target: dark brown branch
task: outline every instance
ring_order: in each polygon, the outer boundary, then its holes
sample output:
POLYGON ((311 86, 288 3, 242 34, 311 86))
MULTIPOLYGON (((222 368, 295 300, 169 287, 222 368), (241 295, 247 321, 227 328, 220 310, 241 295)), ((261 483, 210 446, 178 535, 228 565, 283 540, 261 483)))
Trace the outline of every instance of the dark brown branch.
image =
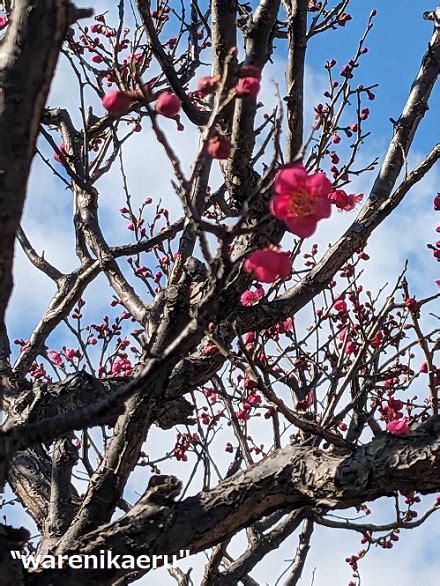
MULTIPOLYGON (((256 177, 250 163, 255 143, 254 125, 257 106, 255 100, 243 99, 236 102, 232 128, 231 142, 233 149, 231 157, 225 163, 223 172, 228 190, 235 205, 240 210, 246 197, 256 186, 256 177)), ((279 9, 280 0, 262 0, 252 16, 250 22, 245 31, 245 45, 246 55, 245 64, 255 66, 263 70, 272 52, 272 35, 279 9)))
POLYGON ((46 260, 43 255, 38 255, 28 239, 25 233, 20 226, 17 231, 17 239, 26 255, 33 265, 38 269, 43 272, 54 281, 57 282, 62 278, 63 274, 46 260))
POLYGON ((313 521, 307 518, 304 522, 302 530, 299 537, 299 542, 293 564, 293 568, 288 579, 284 582, 284 586, 296 586, 301 577, 307 556, 310 549, 310 542, 314 527, 313 521))
POLYGON ((236 3, 231 0, 215 0, 211 2, 212 20, 212 25, 211 23, 213 53, 212 60, 212 76, 222 76, 223 70, 226 59, 231 49, 235 47, 237 43, 236 30, 236 3))
POLYGON ((136 3, 146 31, 151 43, 151 49, 168 81, 172 89, 182 102, 182 107, 185 113, 192 122, 197 125, 202 126, 207 123, 209 117, 209 113, 200 111, 195 108, 188 96, 175 70, 171 60, 164 50, 158 36, 152 19, 150 13, 150 2, 137 0, 136 3))
POLYGON ((287 142, 287 151, 286 158, 287 162, 291 162, 296 159, 300 151, 303 141, 303 110, 304 88, 304 68, 306 49, 307 16, 308 8, 308 0, 293 0, 288 3, 290 9, 288 16, 288 62, 286 74, 287 90, 287 95, 285 99, 287 106, 287 123, 288 127, 287 142))
POLYGON ((68 23, 68 2, 64 0, 51 1, 47 0, 27 0, 16 4, 4 39, 0 48, 0 86, 2 93, 0 104, 0 224, 2 228, 0 232, 0 328, 3 328, 4 316, 12 289, 12 269, 15 237, 20 223, 25 197, 30 168, 35 149, 40 120, 68 23))
MULTIPOLYGON (((34 155, 40 120, 68 24, 69 12, 69 3, 65 0, 24 0, 15 4, 5 37, 0 46, 0 218, 0 306, 1 360, 4 365, 8 358, 8 349, 6 329, 4 322, 5 313, 13 287, 12 273, 15 237, 21 221, 31 163, 34 155)), ((6 470, 0 469, 0 491, 6 470)))
POLYGON ((280 546, 298 527, 303 519, 304 513, 303 508, 290 513, 281 523, 268 534, 258 533, 255 542, 251 544, 249 548, 217 579, 214 586, 227 586, 230 584, 238 584, 242 576, 251 571, 267 554, 280 546))
MULTIPOLYGON (((296 509, 307 507, 326 509, 347 509, 384 496, 391 496, 397 492, 407 493, 413 491, 424 493, 434 493, 440 489, 440 425, 433 424, 431 434, 422 431, 403 438, 385 434, 360 448, 351 456, 324 453, 321 449, 289 446, 270 455, 244 472, 238 473, 212 489, 177 503, 170 501, 154 507, 148 502, 138 504, 122 519, 103 527, 72 544, 70 553, 92 554, 103 548, 122 554, 175 552, 181 549, 190 549, 193 554, 221 542, 255 521, 275 510, 286 506, 296 509)), ((28 585, 46 586, 52 580, 55 585, 61 580, 67 586, 80 579, 84 584, 98 586, 123 575, 123 569, 83 573, 66 569, 59 578, 53 570, 41 571, 28 585)))
POLYGON ((78 507, 78 502, 75 502, 76 491, 74 489, 72 483, 72 471, 74 466, 78 460, 78 451, 73 445, 70 437, 57 440, 55 444, 52 459, 52 470, 51 479, 50 498, 42 541, 40 545, 40 550, 43 555, 51 551, 53 547, 69 526, 78 507))

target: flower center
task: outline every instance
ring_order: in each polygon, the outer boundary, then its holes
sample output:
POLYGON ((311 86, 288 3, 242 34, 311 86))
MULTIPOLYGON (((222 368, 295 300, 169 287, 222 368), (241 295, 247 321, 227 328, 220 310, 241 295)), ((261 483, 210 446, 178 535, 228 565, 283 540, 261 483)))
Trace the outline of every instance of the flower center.
POLYGON ((298 217, 303 217, 313 215, 315 212, 315 208, 314 203, 307 191, 300 189, 294 193, 290 204, 290 208, 293 213, 298 217))

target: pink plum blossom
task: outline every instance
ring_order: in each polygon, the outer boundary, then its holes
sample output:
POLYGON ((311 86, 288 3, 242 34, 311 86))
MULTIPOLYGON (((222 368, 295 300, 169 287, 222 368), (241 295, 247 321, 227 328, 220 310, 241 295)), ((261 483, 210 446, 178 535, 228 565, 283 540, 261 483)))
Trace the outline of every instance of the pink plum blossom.
POLYGON ((363 198, 363 194, 348 194, 343 190, 334 190, 329 195, 329 200, 335 204, 339 211, 351 211, 355 208, 356 204, 360 202, 363 198))
POLYGON ((244 264, 244 269, 246 272, 253 273, 256 279, 262 282, 270 283, 274 282, 277 278, 285 278, 290 275, 292 267, 292 262, 289 253, 275 250, 268 248, 255 251, 249 254, 244 264))
POLYGON ((102 104, 105 109, 110 113, 116 116, 119 116, 126 112, 130 106, 132 99, 127 93, 119 90, 114 90, 105 95, 102 99, 102 104))
POLYGON ((387 424, 386 428, 388 432, 394 435, 409 435, 411 432, 405 417, 394 420, 387 424))
POLYGON ((310 237, 315 231, 319 220, 330 217, 331 213, 331 203, 328 196, 331 190, 331 184, 324 173, 316 173, 309 175, 301 162, 294 165, 282 168, 277 174, 274 181, 274 194, 270 203, 270 210, 273 215, 284 222, 291 232, 302 238, 310 237))
POLYGON ((50 360, 55 364, 59 366, 63 365, 62 364, 62 359, 61 355, 57 352, 53 350, 49 350, 47 353, 50 360))
POLYGON ((163 92, 159 97, 156 102, 156 112, 166 117, 172 117, 176 115, 179 111, 181 106, 181 102, 179 98, 175 94, 168 92, 163 92))
POLYGON ((260 89, 260 81, 255 77, 244 77, 240 79, 235 87, 235 92, 238 97, 249 98, 255 99, 257 96, 260 89))
POLYGON ((242 294, 240 300, 242 305, 247 306, 253 305, 257 303, 264 295, 264 290, 261 286, 255 290, 256 291, 247 290, 242 294))

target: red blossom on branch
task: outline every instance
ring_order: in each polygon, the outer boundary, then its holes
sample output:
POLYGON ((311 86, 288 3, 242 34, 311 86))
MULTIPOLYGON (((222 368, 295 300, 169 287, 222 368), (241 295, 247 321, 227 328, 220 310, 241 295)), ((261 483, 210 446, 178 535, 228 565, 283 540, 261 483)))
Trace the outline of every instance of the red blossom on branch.
POLYGON ((331 213, 331 203, 328 197, 331 190, 331 184, 324 173, 316 173, 309 175, 302 164, 298 164, 281 169, 276 175, 273 188, 274 194, 270 203, 270 210, 273 215, 284 222, 291 232, 302 238, 310 237, 315 231, 319 220, 330 217, 331 213))
POLYGON ((176 115, 179 111, 181 107, 181 102, 179 98, 175 94, 168 92, 163 92, 159 97, 156 102, 156 112, 166 117, 172 117, 176 115))
POLYGON ((242 305, 247 306, 253 305, 257 303, 264 295, 264 290, 261 286, 254 291, 246 290, 241 296, 240 300, 242 305))
POLYGON ((132 102, 132 98, 125 92, 118 90, 114 90, 105 95, 102 99, 102 104, 105 109, 111 114, 115 116, 119 116, 125 113, 129 108, 132 102))
POLYGON ((262 282, 271 283, 280 278, 285 278, 290 275, 292 267, 292 262, 289 253, 275 250, 269 248, 255 251, 248 256, 244 264, 244 270, 250 273, 254 274, 255 278, 262 282))
POLYGON ((409 435, 411 432, 405 417, 400 419, 394 420, 387 424, 386 428, 388 432, 394 435, 409 435))
POLYGON ((258 78, 252 77, 244 77, 239 80, 235 87, 235 92, 238 97, 240 97, 256 99, 260 89, 260 82, 258 78))
POLYGON ((224 160, 229 158, 231 151, 231 145, 230 140, 226 137, 222 135, 216 135, 209 140, 207 148, 207 151, 210 156, 215 159, 224 160))
POLYGON ((329 200, 335 204, 339 211, 351 211, 355 208, 356 204, 363 200, 363 194, 347 194, 343 189, 332 191, 329 195, 329 200))

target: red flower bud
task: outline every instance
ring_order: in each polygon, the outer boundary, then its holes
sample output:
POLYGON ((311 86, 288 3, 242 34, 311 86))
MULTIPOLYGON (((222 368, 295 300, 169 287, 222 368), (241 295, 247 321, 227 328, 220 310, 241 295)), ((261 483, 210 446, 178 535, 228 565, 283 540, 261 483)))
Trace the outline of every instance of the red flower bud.
POLYGON ((124 92, 119 90, 115 90, 108 93, 102 99, 102 105, 107 111, 115 116, 119 116, 127 111, 132 101, 130 97, 124 92))
POLYGON ((176 95, 169 92, 163 92, 159 97, 156 102, 156 112, 166 117, 172 117, 176 115, 179 111, 181 106, 181 101, 176 95))
POLYGON ((245 77, 240 79, 235 87, 235 92, 238 97, 249 98, 255 99, 257 96, 260 89, 260 82, 258 78, 252 77, 245 77))
POLYGON ((228 138, 222 135, 217 135, 210 139, 207 147, 207 151, 209 155, 215 159, 219 159, 222 160, 226 159, 230 156, 231 148, 231 144, 228 138))

